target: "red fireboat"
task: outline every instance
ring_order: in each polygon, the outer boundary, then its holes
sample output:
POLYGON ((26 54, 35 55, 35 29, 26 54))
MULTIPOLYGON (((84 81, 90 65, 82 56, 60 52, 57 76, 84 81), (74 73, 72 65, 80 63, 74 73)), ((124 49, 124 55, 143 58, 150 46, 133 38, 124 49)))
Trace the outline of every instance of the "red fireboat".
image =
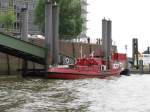
POLYGON ((99 78, 103 79, 112 76, 120 76, 120 73, 124 70, 124 66, 126 59, 126 55, 124 54, 114 53, 112 56, 112 60, 109 62, 106 61, 102 58, 95 57, 85 58, 80 58, 76 59, 76 60, 75 64, 66 66, 62 66, 52 67, 49 68, 47 77, 51 79, 75 79, 92 78, 99 78), (108 65, 110 66, 107 66, 108 65))
POLYGON ((126 58, 126 54, 114 53, 112 51, 112 47, 111 28, 111 20, 106 20, 105 17, 102 21, 102 42, 101 49, 103 50, 99 50, 99 52, 102 51, 99 56, 94 56, 94 53, 90 54, 92 55, 88 57, 78 58, 76 59, 75 64, 71 65, 69 65, 66 67, 63 66, 51 67, 48 69, 48 73, 47 77, 52 79, 74 79, 93 78, 99 78, 103 79, 112 76, 120 76, 121 72, 122 72, 125 70, 126 58))

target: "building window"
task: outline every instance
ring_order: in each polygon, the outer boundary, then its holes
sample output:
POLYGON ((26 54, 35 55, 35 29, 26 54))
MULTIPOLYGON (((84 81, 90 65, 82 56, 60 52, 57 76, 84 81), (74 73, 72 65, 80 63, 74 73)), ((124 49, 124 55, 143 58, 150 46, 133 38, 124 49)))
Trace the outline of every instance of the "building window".
POLYGON ((14 5, 14 9, 16 9, 16 5, 14 5))
POLYGON ((20 26, 19 22, 15 22, 14 25, 14 29, 19 29, 20 27, 20 26))
POLYGON ((20 13, 17 13, 17 19, 20 19, 20 13))
POLYGON ((1 28, 4 28, 4 24, 1 24, 1 28))
POLYGON ((7 2, 3 2, 2 4, 1 2, 1 7, 3 8, 7 8, 8 7, 8 3, 7 2))

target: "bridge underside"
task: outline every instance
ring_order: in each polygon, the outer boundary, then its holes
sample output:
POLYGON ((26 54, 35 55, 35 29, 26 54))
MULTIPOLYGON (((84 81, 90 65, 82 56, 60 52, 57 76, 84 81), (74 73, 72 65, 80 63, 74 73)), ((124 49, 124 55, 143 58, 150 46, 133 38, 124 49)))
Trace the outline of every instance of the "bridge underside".
POLYGON ((39 64, 45 65, 45 59, 44 59, 40 57, 36 56, 26 53, 25 53, 21 51, 15 50, 17 49, 12 49, 8 47, 0 45, 0 50, 3 54, 4 53, 14 56, 27 60, 29 60, 39 64))
POLYGON ((45 65, 45 57, 46 49, 42 47, 35 45, 25 41, 15 38, 5 34, 0 33, 0 52, 1 52, 14 56, 27 60, 29 60, 39 64, 45 65))

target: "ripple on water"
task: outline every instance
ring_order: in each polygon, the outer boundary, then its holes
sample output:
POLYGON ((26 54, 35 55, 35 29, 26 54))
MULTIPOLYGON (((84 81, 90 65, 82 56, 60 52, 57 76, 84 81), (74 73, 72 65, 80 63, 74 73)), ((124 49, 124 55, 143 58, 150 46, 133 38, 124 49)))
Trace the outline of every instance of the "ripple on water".
POLYGON ((119 78, 113 78, 109 80, 107 79, 101 80, 103 79, 94 79, 72 80, 58 80, 36 79, 23 79, 19 78, 13 79, 0 79, 0 111, 9 112, 81 112, 137 112, 150 112, 150 75, 133 75, 129 76, 123 76, 119 78))

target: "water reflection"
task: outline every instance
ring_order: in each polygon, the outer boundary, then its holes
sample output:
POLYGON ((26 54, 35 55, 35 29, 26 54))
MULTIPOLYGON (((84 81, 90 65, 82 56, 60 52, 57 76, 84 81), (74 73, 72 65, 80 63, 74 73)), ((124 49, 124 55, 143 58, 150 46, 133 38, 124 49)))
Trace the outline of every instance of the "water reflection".
POLYGON ((113 78, 109 80, 94 79, 74 80, 58 80, 36 79, 26 79, 18 78, 0 77, 0 112, 150 112, 150 75, 132 75, 130 76, 123 76, 119 78, 113 78))

